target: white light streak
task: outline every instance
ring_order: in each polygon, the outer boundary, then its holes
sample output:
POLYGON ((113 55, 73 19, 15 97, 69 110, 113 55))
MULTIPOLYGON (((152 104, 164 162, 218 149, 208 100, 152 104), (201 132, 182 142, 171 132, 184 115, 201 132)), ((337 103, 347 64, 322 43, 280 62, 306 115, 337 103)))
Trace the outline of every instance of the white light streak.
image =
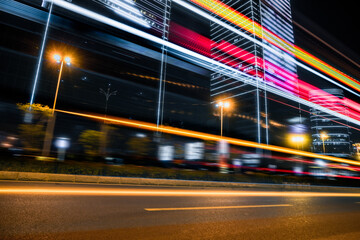
MULTIPOLYGON (((254 77, 249 77, 248 75, 229 66, 221 63, 197 53, 147 33, 114 20, 99 14, 62 0, 53 0, 54 4, 55 4, 68 10, 82 15, 111 26, 130 33, 156 43, 167 47, 170 49, 175 50, 174 54, 176 54, 193 62, 195 62, 201 66, 210 70, 215 66, 219 67, 218 72, 222 74, 230 77, 239 81, 244 82, 244 76, 248 79, 252 79, 255 81, 247 81, 245 82, 257 88, 257 80, 260 80, 258 87, 262 89, 266 89, 267 91, 290 100, 294 101, 319 110, 348 121, 357 125, 360 126, 360 122, 354 119, 336 112, 324 107, 292 95, 268 85, 265 84, 260 78, 254 77)), ((183 2, 180 0, 172 0, 175 2, 183 2)), ((290 56, 288 60, 293 60, 290 56)), ((274 49, 268 48, 272 51, 274 49)))
POLYGON ((359 97, 360 97, 360 94, 346 87, 326 76, 318 72, 304 64, 297 61, 291 56, 290 57, 287 53, 280 49, 282 53, 280 53, 275 50, 269 46, 265 44, 260 41, 249 36, 235 28, 219 20, 205 12, 187 3, 182 0, 174 0, 172 1, 184 7, 205 18, 220 25, 237 34, 238 34, 243 37, 250 41, 251 41, 268 50, 281 58, 284 58, 289 61, 293 62, 299 66, 312 73, 346 90, 359 97))
POLYGON ((43 38, 40 52, 39 56, 39 60, 38 60, 36 72, 34 80, 32 92, 30 102, 30 107, 34 102, 35 94, 37 86, 39 76, 40 68, 42 63, 44 48, 46 44, 47 35, 51 17, 53 7, 53 3, 50 3, 50 6, 47 20, 44 34, 43 38))

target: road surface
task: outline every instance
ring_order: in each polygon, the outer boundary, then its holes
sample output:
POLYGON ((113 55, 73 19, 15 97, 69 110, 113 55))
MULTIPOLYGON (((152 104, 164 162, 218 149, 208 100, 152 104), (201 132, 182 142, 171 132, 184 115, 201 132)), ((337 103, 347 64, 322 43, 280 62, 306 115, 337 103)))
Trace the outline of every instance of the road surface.
POLYGON ((163 187, 129 186, 53 183, 6 182, 2 181, 0 185, 0 239, 267 239, 317 239, 321 240, 342 239, 360 239, 360 193, 351 194, 341 193, 293 192, 261 191, 221 189, 198 189, 163 187))

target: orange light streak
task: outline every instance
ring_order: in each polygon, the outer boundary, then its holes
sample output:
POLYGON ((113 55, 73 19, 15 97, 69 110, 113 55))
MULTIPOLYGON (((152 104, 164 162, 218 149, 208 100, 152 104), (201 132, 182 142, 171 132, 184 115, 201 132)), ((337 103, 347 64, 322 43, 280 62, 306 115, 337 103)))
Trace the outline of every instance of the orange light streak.
POLYGON ((105 120, 112 123, 133 128, 137 128, 152 131, 157 131, 175 135, 188 137, 200 139, 204 140, 217 141, 224 140, 231 144, 239 146, 264 149, 272 151, 285 153, 298 155, 307 157, 316 158, 337 162, 360 166, 360 162, 339 158, 330 156, 322 155, 304 151, 287 148, 278 146, 262 144, 257 143, 249 141, 226 137, 222 137, 218 135, 210 134, 189 130, 165 126, 161 126, 157 127, 156 124, 139 121, 116 117, 117 118, 104 117, 96 115, 68 111, 60 110, 56 110, 57 112, 79 116, 93 119, 98 120, 105 120))
POLYGON ((272 191, 242 191, 226 190, 222 191, 204 190, 199 191, 198 189, 190 190, 163 190, 159 189, 155 190, 147 189, 99 189, 94 188, 90 189, 84 188, 63 188, 59 189, 49 188, 4 188, 0 190, 0 194, 39 194, 44 195, 44 194, 67 195, 90 195, 97 196, 101 195, 112 196, 163 196, 186 197, 198 196, 211 197, 226 196, 231 197, 235 196, 244 197, 360 197, 360 193, 320 192, 316 192, 272 191))
POLYGON ((244 15, 233 9, 227 5, 218 0, 189 0, 201 7, 208 10, 217 15, 253 34, 260 38, 264 39, 270 43, 283 50, 295 56, 299 59, 303 61, 313 67, 323 72, 358 91, 360 91, 360 85, 358 81, 335 68, 297 46, 293 44, 288 42, 275 34, 271 31, 265 28, 258 23, 253 21, 244 15))

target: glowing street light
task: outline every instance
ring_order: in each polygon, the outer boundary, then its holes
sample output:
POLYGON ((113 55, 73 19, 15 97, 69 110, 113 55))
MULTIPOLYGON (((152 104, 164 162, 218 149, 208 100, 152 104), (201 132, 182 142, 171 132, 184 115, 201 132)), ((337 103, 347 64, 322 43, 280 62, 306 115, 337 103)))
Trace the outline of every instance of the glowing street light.
POLYGON ((297 147, 298 150, 301 143, 302 146, 306 141, 306 136, 303 134, 292 134, 289 136, 289 140, 293 145, 294 143, 297 147))
POLYGON ((61 56, 57 54, 56 55, 55 53, 54 58, 59 64, 61 60, 61 56))
POLYGON ((293 136, 291 139, 292 142, 299 143, 306 141, 305 140, 304 136, 298 135, 297 136, 293 136))
POLYGON ((329 139, 329 134, 328 136, 326 132, 321 132, 320 135, 321 141, 322 139, 323 147, 323 153, 325 153, 325 146, 324 142, 328 137, 329 139))
POLYGON ((58 54, 54 54, 53 59, 62 65, 60 65, 60 70, 59 72, 57 85, 56 90, 54 102, 52 110, 52 115, 54 115, 55 108, 57 100, 58 92, 61 78, 63 67, 64 61, 69 67, 71 63, 71 58, 67 56, 63 58, 62 56, 58 54))
POLYGON ((230 107, 230 102, 226 101, 220 101, 218 102, 217 102, 215 106, 220 108, 220 112, 221 126, 221 138, 223 135, 223 116, 224 108, 227 109, 231 108, 230 107))

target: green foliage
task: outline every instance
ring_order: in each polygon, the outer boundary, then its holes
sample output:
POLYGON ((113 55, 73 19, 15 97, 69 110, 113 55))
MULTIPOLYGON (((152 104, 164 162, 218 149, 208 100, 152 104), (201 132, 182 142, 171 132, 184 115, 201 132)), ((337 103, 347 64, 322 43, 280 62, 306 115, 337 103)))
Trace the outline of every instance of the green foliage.
POLYGON ((35 103, 31 105, 28 103, 22 104, 24 103, 17 103, 17 105, 18 109, 23 111, 25 113, 32 114, 33 118, 33 119, 42 121, 40 120, 46 119, 50 116, 52 115, 52 109, 51 109, 46 105, 35 103))
POLYGON ((43 125, 37 124, 20 124, 19 127, 19 134, 26 149, 31 150, 40 150, 42 146, 45 134, 44 127, 43 125))
POLYGON ((38 104, 34 104, 30 105, 30 103, 17 103, 18 109, 29 115, 31 119, 32 124, 20 124, 18 128, 19 130, 19 135, 25 147, 25 149, 33 151, 39 151, 42 147, 45 134, 44 126, 46 122, 51 115, 52 111, 47 105, 38 104))
POLYGON ((80 134, 79 141, 83 146, 85 150, 85 154, 86 154, 92 157, 99 155, 100 141, 102 137, 103 133, 99 131, 93 130, 85 130, 80 134))
POLYGON ((347 179, 339 179, 336 181, 324 179, 317 179, 311 176, 287 176, 271 175, 262 173, 244 174, 222 174, 217 172, 192 170, 194 171, 178 169, 171 169, 155 167, 146 167, 131 165, 114 166, 95 162, 86 162, 68 161, 62 162, 40 161, 29 158, 8 158, 4 157, 0 159, 0 171, 38 172, 47 173, 75 174, 130 177, 160 178, 165 179, 201 180, 204 181, 241 182, 264 183, 287 183, 321 185, 330 186, 328 185, 351 186, 358 187, 358 181, 347 179))
POLYGON ((128 148, 130 151, 130 152, 134 153, 139 156, 147 156, 150 150, 151 146, 150 147, 151 140, 147 137, 133 137, 127 142, 128 148))

